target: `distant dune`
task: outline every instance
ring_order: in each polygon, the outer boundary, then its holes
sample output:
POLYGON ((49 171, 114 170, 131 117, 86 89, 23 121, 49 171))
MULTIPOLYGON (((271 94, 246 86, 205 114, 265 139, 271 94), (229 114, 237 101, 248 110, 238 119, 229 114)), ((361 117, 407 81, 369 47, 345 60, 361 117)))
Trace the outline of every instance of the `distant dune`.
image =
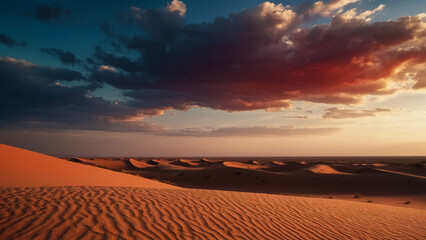
POLYGON ((332 167, 327 165, 322 164, 318 164, 310 168, 309 169, 309 170, 316 174, 340 174, 340 175, 344 174, 348 174, 348 173, 337 171, 332 167))
MULTIPOLYGON (((54 158, 41 154, 0 144, 0 187, 0 239, 424 239, 426 235, 426 211, 417 209, 331 199, 324 199, 256 193, 193 189, 184 189, 138 177, 54 158), (24 188, 18 188, 14 186, 33 186, 24 188)), ((127 159, 136 166, 153 168, 164 167, 165 161, 155 161, 160 164, 132 159, 127 159)), ((232 164, 228 168, 220 162, 214 165, 203 167, 207 169, 237 169, 249 171, 248 165, 232 164)), ((320 176, 334 174, 335 170, 320 165, 309 170, 321 171, 320 176)), ((190 171, 196 173, 200 170, 188 160, 180 161, 187 164, 190 171)), ((181 170, 182 166, 173 165, 181 170)))
MULTIPOLYGON (((136 174, 148 178, 157 179, 173 183, 178 186, 186 188, 224 190, 305 196, 327 198, 329 197, 354 201, 370 202, 422 209, 426 209, 426 170, 425 163, 420 162, 415 164, 401 162, 369 164, 348 163, 322 160, 321 162, 289 161, 261 161, 248 159, 236 160, 230 159, 226 160, 190 159, 131 159, 133 166, 121 169, 121 171, 136 174), (410 204, 403 204, 409 199, 410 204)), ((127 160, 113 159, 107 161, 118 162, 127 160)))

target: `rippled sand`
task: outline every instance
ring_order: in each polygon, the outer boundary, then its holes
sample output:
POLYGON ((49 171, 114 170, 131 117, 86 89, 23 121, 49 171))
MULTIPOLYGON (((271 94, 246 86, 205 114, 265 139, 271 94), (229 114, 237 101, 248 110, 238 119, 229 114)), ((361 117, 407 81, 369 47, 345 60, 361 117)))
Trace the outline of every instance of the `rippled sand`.
POLYGON ((1 200, 0 239, 7 239, 191 239, 423 239, 426 235, 426 212, 421 210, 328 199, 317 199, 254 193, 245 193, 209 190, 184 190, 111 187, 39 187, 35 188, 1 188, 1 200))
MULTIPOLYGON (((33 152, 0 144, 0 239, 187 239, 426 239, 426 210, 331 199, 308 198, 251 192, 186 189, 143 178, 79 163, 56 158, 33 152)), ((369 179, 388 185, 396 181, 402 186, 408 186, 410 190, 422 193, 425 179, 410 172, 405 174, 393 173, 368 174, 360 173, 342 174, 330 166, 316 165, 307 167, 299 163, 286 164, 226 163, 205 160, 197 161, 183 159, 176 161, 131 161, 125 165, 139 169, 151 169, 155 172, 186 179, 193 184, 204 181, 211 185, 235 181, 242 186, 250 186, 260 181, 261 185, 256 186, 268 190, 268 186, 284 188, 309 186, 313 189, 332 183, 320 181, 314 186, 316 176, 326 176, 336 182, 336 175, 343 177, 357 176, 353 182, 339 180, 346 186, 359 182, 370 185, 377 191, 369 179), (261 174, 267 181, 262 183, 256 176, 261 174), (290 174, 279 172, 290 168, 294 173, 290 174), (295 178, 306 183, 296 184, 295 178)), ((100 164, 111 163, 104 160, 95 160, 100 164)))

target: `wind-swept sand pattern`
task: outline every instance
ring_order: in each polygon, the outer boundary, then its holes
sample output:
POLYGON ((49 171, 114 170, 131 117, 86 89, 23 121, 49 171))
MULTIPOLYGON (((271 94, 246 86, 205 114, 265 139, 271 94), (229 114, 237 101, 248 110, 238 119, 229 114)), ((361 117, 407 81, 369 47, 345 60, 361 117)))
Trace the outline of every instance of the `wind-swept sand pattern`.
POLYGON ((425 211, 413 209, 329 199, 317 199, 254 193, 247 193, 207 190, 180 190, 109 187, 39 187, 35 188, 15 188, 1 189, 1 197, 0 239, 30 239, 34 238, 47 239, 423 239, 426 235, 426 216, 425 211))
MULTIPOLYGON (((86 165, 85 161, 74 158, 69 161, 5 145, 0 146, 0 239, 265 239, 426 239, 426 210, 414 209, 384 205, 340 200, 299 197, 250 192, 191 189, 185 189, 143 178, 86 165)), ((153 169, 160 174, 173 174, 177 178, 185 178, 197 182, 205 181, 213 183, 218 182, 220 176, 223 181, 240 181, 240 188, 248 184, 240 179, 258 179, 246 174, 261 174, 278 187, 284 175, 300 182, 310 176, 319 176, 342 175, 341 171, 322 163, 313 165, 289 163, 283 172, 269 171, 271 167, 283 168, 287 165, 249 162, 245 163, 184 159, 170 162, 166 160, 142 160, 123 158, 116 163, 111 159, 98 159, 97 164, 113 166, 126 166, 126 170, 141 173, 153 169), (298 175, 304 171, 311 173, 298 175), (203 174, 209 174, 210 178, 206 178, 203 174), (219 170, 219 175, 212 175, 219 170)), ((403 184, 409 183, 423 186, 424 178, 387 173, 382 175, 399 176, 397 180, 411 180, 403 184)), ((261 186, 268 190, 268 181, 261 186)), ((349 173, 343 176, 355 176, 356 174, 349 173)))

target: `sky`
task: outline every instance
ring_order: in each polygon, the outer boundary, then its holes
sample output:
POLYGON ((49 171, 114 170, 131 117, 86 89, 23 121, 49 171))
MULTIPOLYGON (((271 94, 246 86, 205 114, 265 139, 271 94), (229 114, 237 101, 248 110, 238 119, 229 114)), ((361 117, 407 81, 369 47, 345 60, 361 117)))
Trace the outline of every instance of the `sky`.
POLYGON ((426 155, 426 2, 421 0, 366 0, 276 1, 267 2, 254 0, 226 1, 185 0, 47 1, 3 0, 0 4, 0 142, 53 155, 68 156, 286 156, 351 156, 426 155))

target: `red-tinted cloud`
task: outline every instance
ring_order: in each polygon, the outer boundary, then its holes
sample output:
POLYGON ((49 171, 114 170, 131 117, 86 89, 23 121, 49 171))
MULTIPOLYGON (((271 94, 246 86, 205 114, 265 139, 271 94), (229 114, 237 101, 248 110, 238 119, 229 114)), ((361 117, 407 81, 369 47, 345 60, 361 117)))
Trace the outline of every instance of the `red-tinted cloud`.
MULTIPOLYGON (((69 69, 43 66, 12 58, 0 57, 0 127, 59 128, 116 131, 136 131, 156 134, 186 136, 229 136, 321 134, 335 131, 335 129, 277 128, 259 127, 213 129, 196 131, 168 131, 166 127, 134 120, 149 115, 159 115, 164 110, 185 110, 197 106, 227 111, 239 111, 263 109, 269 111, 290 108, 293 101, 301 101, 349 105, 361 103, 364 96, 392 94, 399 90, 397 86, 411 87, 417 89, 426 87, 426 15, 406 16, 393 21, 371 22, 373 14, 383 9, 383 4, 372 10, 359 13, 354 9, 344 10, 346 6, 360 0, 332 0, 327 2, 305 3, 297 11, 288 6, 266 2, 252 9, 246 9, 226 17, 218 17, 211 23, 185 24, 184 17, 187 9, 183 2, 175 0, 164 8, 149 10, 133 7, 121 18, 123 24, 133 24, 139 32, 131 35, 127 25, 121 32, 106 23, 101 26, 108 39, 97 44, 84 63, 71 53, 58 48, 46 48, 41 51, 57 57, 65 64, 79 64, 88 74, 69 69), (92 91, 104 83, 124 91, 125 101, 110 101, 100 97, 90 96, 92 91), (330 18, 328 24, 309 26, 317 18, 330 18)), ((370 116, 376 112, 344 110, 337 108, 328 108, 325 118, 334 118, 370 116)), ((68 12, 54 8, 42 21, 54 21, 68 12)), ((7 36, 3 36, 3 45, 16 46, 17 42, 7 36)), ((304 120, 305 116, 294 116, 304 120)))
MULTIPOLYGON (((373 10, 359 13, 354 9, 344 12, 343 7, 358 0, 335 0, 328 3, 318 2, 312 5, 304 5, 296 11, 289 7, 266 2, 252 9, 245 9, 226 18, 218 17, 211 23, 184 25, 178 19, 183 17, 179 11, 169 11, 168 8, 152 10, 133 9, 132 16, 142 29, 143 34, 131 36, 116 36, 117 44, 139 53, 141 57, 133 60, 104 53, 95 55, 99 63, 115 67, 118 71, 93 71, 92 78, 100 82, 105 82, 117 88, 128 90, 124 94, 130 98, 129 105, 143 109, 175 109, 184 110, 194 106, 199 106, 228 111, 289 108, 294 100, 333 104, 356 104, 362 102, 365 95, 378 95, 391 94, 399 89, 391 88, 391 82, 405 80, 394 76, 404 76, 408 74, 417 74, 419 67, 426 62, 426 21, 424 15, 402 17, 395 21, 377 22, 371 23, 371 15, 385 7, 380 6, 373 10), (304 27, 308 21, 318 17, 331 17, 330 23, 304 27), (154 19, 161 20, 162 24, 152 23, 154 19), (132 70, 128 72, 127 66, 132 66, 132 70)), ((423 80, 418 79, 417 88, 423 86, 423 80)))

